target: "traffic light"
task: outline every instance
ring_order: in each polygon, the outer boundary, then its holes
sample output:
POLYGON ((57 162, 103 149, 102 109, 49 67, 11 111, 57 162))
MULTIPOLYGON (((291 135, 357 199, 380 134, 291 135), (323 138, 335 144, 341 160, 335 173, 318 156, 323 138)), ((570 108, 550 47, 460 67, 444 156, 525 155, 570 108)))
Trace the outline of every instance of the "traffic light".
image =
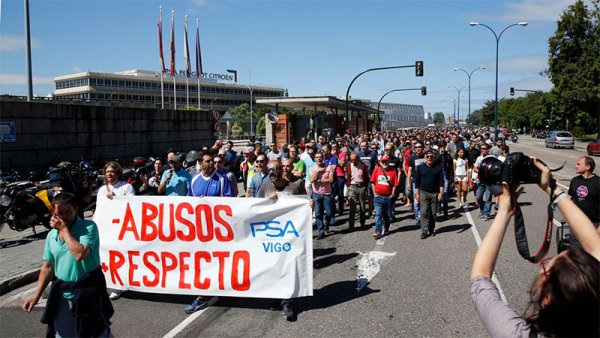
POLYGON ((416 61, 415 66, 415 73, 417 77, 422 77, 424 73, 423 61, 416 61))
POLYGON ((510 87, 510 95, 513 96, 514 96, 514 90, 515 92, 514 87, 510 87))
POLYGON ((426 96, 427 94, 427 88, 426 86, 422 86, 421 88, 421 92, 422 96, 426 96))

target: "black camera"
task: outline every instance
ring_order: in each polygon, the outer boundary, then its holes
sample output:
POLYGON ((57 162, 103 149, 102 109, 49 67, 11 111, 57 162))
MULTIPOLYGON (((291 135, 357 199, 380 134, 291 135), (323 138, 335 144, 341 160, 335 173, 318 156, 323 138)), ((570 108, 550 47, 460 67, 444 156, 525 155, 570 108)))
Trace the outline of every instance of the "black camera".
POLYGON ((502 193, 502 182, 506 182, 510 184, 537 183, 536 184, 540 182, 541 172, 535 165, 533 160, 526 155, 520 152, 509 153, 504 162, 492 156, 483 159, 480 165, 478 174, 480 182, 488 186, 494 195, 498 195, 502 193))

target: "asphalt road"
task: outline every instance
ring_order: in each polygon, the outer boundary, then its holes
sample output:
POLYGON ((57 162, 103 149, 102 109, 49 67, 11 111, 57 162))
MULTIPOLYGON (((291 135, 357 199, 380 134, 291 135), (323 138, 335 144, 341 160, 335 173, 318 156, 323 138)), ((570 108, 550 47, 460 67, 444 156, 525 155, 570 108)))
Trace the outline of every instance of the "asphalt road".
MULTIPOLYGON (((453 201, 449 219, 437 224, 438 235, 421 241, 411 213, 402 206, 396 208, 399 221, 393 224, 389 235, 377 241, 371 237, 372 229, 346 233, 345 216, 338 219, 339 225, 332 227, 334 234, 314 243, 314 296, 295 300, 294 306, 299 313, 296 321, 288 322, 276 311, 269 310, 273 301, 262 299, 222 298, 209 308, 193 315, 186 315, 182 310, 194 297, 128 293, 114 303, 115 311, 112 328, 115 336, 142 337, 178 336, 183 337, 210 336, 418 336, 487 336, 486 332, 477 315, 471 302, 469 276, 471 263, 478 246, 478 237, 483 238, 492 222, 478 219, 476 210, 457 210, 453 201), (359 274, 369 279, 358 279, 359 274), (356 291, 366 283, 361 292, 356 291)), ((516 249, 512 227, 509 227, 497 264, 497 279, 509 305, 521 313, 527 307, 529 286, 540 269, 520 257, 516 249)), ((20 303, 33 289, 33 283, 0 298, 0 327, 4 337, 43 336, 45 328, 39 321, 42 309, 39 305, 33 313, 25 314, 19 310, 20 303)), ((518 144, 509 144, 511 151, 521 151, 528 155, 540 157, 553 168, 567 162, 565 167, 555 174, 560 184, 567 186, 574 174, 574 164, 579 156, 584 155, 584 150, 545 149, 542 140, 533 140, 528 136, 523 136, 518 144)), ((548 197, 537 186, 527 185, 521 199, 531 251, 535 252, 542 242, 548 197)), ((551 256, 556 253, 554 240, 550 249, 551 256)))

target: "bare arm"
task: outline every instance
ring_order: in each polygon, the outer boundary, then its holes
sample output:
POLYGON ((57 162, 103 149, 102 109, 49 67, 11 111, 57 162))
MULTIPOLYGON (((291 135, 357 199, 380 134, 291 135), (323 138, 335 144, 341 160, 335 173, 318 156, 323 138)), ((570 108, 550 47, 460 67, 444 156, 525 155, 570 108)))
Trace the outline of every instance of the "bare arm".
POLYGON ((507 183, 503 183, 503 193, 499 199, 499 208, 491 226, 481 244, 475 256, 472 267, 471 274, 471 279, 481 276, 491 278, 493 273, 500 248, 511 217, 512 217, 510 199, 510 191, 507 183))
POLYGON ((26 312, 30 312, 38 302, 41 297, 43 292, 47 286, 54 276, 54 268, 53 264, 48 261, 44 261, 41 268, 39 273, 37 285, 34 295, 23 303, 22 310, 26 312))
MULTIPOLYGON (((593 256, 598 260, 600 260, 600 236, 592 223, 579 207, 576 206, 570 198, 564 198, 558 202, 557 206, 574 233, 584 250, 593 256)), ((542 171, 542 175, 541 179, 540 188, 555 197, 564 191, 557 187, 554 191, 550 191, 549 181, 553 178, 548 168, 535 159, 535 166, 542 171)))

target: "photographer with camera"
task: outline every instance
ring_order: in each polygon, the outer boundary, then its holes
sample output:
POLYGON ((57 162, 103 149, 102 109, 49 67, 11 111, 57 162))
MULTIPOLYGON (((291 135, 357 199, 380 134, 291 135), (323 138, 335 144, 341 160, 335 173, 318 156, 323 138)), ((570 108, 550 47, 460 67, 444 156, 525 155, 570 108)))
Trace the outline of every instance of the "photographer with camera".
MULTIPOLYGON (((583 212, 591 221, 597 229, 599 229, 600 219, 600 177, 594 174, 595 164, 594 159, 588 156, 581 156, 575 164, 575 170, 578 175, 571 180, 568 192, 576 206, 580 208, 583 212)), ((575 236, 571 233, 570 242, 571 247, 581 247, 581 245, 575 236)))
POLYGON ((573 232, 580 238, 583 249, 575 248, 569 249, 554 257, 540 260, 540 271, 532 284, 530 305, 524 315, 520 316, 502 301, 497 287, 491 280, 505 232, 511 218, 518 213, 517 200, 522 191, 515 183, 519 182, 511 173, 505 175, 505 166, 502 170, 502 194, 499 199, 499 210, 494 220, 474 258, 471 274, 471 292, 475 307, 490 336, 525 337, 536 335, 549 336, 598 336, 600 325, 599 299, 600 253, 600 239, 591 222, 563 191, 554 184, 550 170, 538 160, 534 158, 533 165, 529 165, 540 188, 550 196, 552 208, 558 208, 567 221, 571 224, 573 232))

